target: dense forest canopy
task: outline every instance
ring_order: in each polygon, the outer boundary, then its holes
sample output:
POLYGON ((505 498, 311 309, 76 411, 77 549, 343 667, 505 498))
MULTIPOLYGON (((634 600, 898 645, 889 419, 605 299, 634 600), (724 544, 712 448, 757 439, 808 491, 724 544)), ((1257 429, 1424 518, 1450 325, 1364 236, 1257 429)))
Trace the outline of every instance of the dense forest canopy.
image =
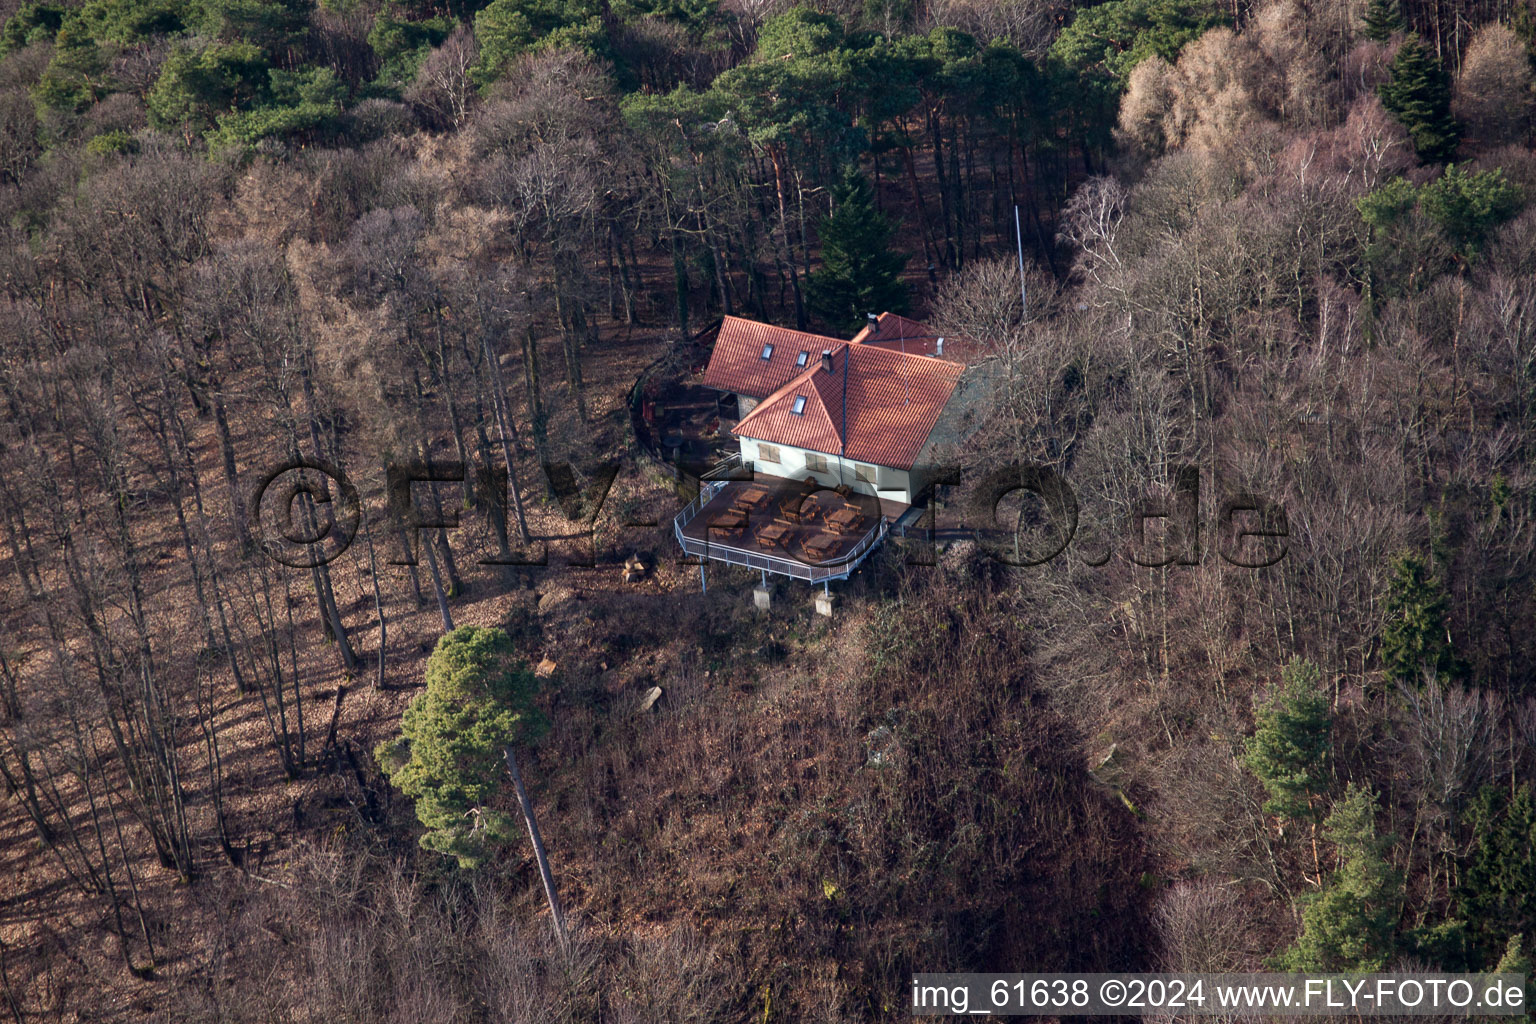
POLYGON ((903 1018, 913 971, 1527 969, 1536 931, 1536 153, 1536 11, 1528 0, 832 0, 450 0, 35 0, 6 8, 0 40, 0 761, 7 885, 0 893, 0 1013, 16 1020, 869 1021, 903 1018), (1083 524, 1067 555, 1027 570, 999 565, 954 527, 938 550, 901 537, 844 586, 830 622, 785 588, 768 616, 750 610, 752 574, 719 570, 705 595, 671 540, 677 476, 636 433, 651 382, 696 376, 695 337, 725 313, 848 337, 870 312, 907 310, 948 335, 977 340, 997 387, 950 461, 969 477, 1015 462, 1050 468, 1074 487, 1083 524), (356 537, 330 562, 273 558, 263 473, 294 464, 301 534, 354 507, 356 537), (1255 569, 1219 557, 1224 501, 1255 494, 1285 513, 1286 557, 1255 569), (1200 480, 1177 556, 1139 559, 1138 510, 1194 478, 1200 480), (482 467, 414 490, 425 530, 391 515, 389 465, 482 467), (524 820, 535 805, 571 930, 555 942, 524 820), (501 777, 514 745, 528 792, 501 777), (632 554, 646 578, 618 582, 632 554))

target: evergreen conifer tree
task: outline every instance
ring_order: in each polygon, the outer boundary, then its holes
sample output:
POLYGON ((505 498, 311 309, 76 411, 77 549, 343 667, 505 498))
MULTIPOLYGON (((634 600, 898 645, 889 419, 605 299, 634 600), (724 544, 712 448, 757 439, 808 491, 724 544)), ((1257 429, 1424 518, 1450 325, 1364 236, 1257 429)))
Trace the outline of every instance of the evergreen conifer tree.
POLYGON ((808 296, 812 310, 828 322, 850 328, 863 325, 866 312, 904 312, 907 307, 906 288, 898 277, 908 258, 892 250, 893 226, 874 206, 872 187, 852 166, 834 190, 834 211, 818 226, 822 249, 822 265, 808 279, 808 296))
POLYGON ((1264 806, 1265 811, 1286 819, 1316 822, 1321 819, 1321 798, 1328 788, 1332 722, 1327 700, 1318 687, 1319 669, 1307 660, 1295 659, 1284 670, 1281 687, 1258 712, 1258 728, 1247 744, 1246 764, 1263 783, 1269 797, 1264 806))
POLYGON ((1384 671, 1390 681, 1419 685, 1426 670, 1446 678, 1459 677, 1463 668, 1449 639, 1448 620, 1449 601, 1440 582, 1431 575, 1424 560, 1412 554, 1403 554, 1395 558, 1381 637, 1381 654, 1384 671))
MULTIPOLYGON (((1536 987, 1532 982, 1532 959, 1524 949, 1524 935, 1517 934, 1510 937, 1499 960, 1492 968, 1492 973, 1521 975, 1527 978, 1525 997, 1523 1001, 1524 1007, 1529 1007, 1536 987)), ((1530 1020, 1529 1013, 1518 1012, 1514 1015, 1491 1020, 1488 1024, 1517 1024, 1530 1020)))
POLYGON ((1462 866, 1457 894, 1458 916, 1467 921, 1474 956, 1485 962, 1491 959, 1513 935, 1536 933, 1536 804, 1530 784, 1520 786, 1511 797, 1506 789, 1486 786, 1469 806, 1465 818, 1475 843, 1462 866))
POLYGON ((77 18, 68 21, 56 37, 52 58, 34 89, 34 95, 44 106, 60 111, 83 112, 108 91, 108 60, 77 18))
POLYGON ((1383 104, 1406 129, 1420 159, 1426 162, 1439 163, 1448 160, 1454 153, 1460 138, 1460 128, 1451 113, 1451 79, 1438 58, 1415 36, 1409 36, 1390 65, 1390 79, 1378 87, 1383 104))
POLYGON ((544 722, 532 702, 536 684, 533 676, 516 656, 509 637, 503 630, 466 626, 442 636, 427 663, 425 691, 414 699, 403 714, 401 740, 381 744, 374 753, 388 779, 416 802, 417 819, 430 830, 419 841, 424 848, 455 856, 461 868, 476 868, 496 847, 510 841, 516 830, 515 816, 490 806, 504 779, 503 748, 531 736, 544 722))
POLYGON ((1341 864, 1322 891, 1304 900, 1302 936, 1279 959, 1278 967, 1292 971, 1378 971, 1384 968, 1394 949, 1396 928, 1402 896, 1402 879, 1386 859, 1392 840, 1377 835, 1374 820, 1376 801, 1372 791, 1352 785, 1324 822, 1324 834, 1337 850, 1341 864))
POLYGON ((1519 213, 1525 201, 1519 185, 1508 181, 1501 167, 1470 174, 1452 163, 1440 177, 1419 189, 1420 207, 1439 226, 1464 260, 1471 260, 1481 251, 1486 240, 1495 228, 1519 213))
POLYGON ((1363 32, 1366 37, 1375 41, 1385 41, 1398 32, 1405 32, 1408 27, 1398 0, 1369 0, 1363 19, 1363 32))

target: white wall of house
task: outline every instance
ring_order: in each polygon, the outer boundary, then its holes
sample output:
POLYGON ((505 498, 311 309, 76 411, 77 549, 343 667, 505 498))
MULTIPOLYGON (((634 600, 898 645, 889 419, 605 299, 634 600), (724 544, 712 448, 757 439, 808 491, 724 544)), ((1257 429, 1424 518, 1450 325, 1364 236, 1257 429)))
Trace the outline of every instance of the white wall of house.
MULTIPOLYGON (((739 437, 742 461, 752 463, 758 472, 798 480, 812 475, 823 486, 834 487, 843 482, 859 493, 872 494, 886 500, 911 504, 946 467, 959 461, 962 443, 979 427, 983 410, 990 408, 998 377, 995 362, 990 360, 967 368, 916 458, 916 465, 910 470, 875 465, 875 485, 857 480, 858 462, 787 445, 776 445, 778 462, 763 460, 760 440, 739 437), (826 471, 807 469, 807 455, 826 459, 826 471)), ((739 396, 743 416, 757 402, 744 396, 739 396)))
POLYGON ((911 504, 912 498, 912 475, 905 469, 858 463, 854 460, 782 444, 775 445, 744 437, 739 439, 742 460, 753 464, 756 471, 771 475, 797 480, 812 476, 823 486, 832 488, 844 483, 856 492, 877 496, 883 499, 911 504), (858 473, 861 466, 874 471, 873 483, 858 480, 858 473), (777 450, 778 462, 763 458, 763 445, 777 450), (825 471, 808 467, 808 456, 814 465, 819 460, 825 460, 825 471))

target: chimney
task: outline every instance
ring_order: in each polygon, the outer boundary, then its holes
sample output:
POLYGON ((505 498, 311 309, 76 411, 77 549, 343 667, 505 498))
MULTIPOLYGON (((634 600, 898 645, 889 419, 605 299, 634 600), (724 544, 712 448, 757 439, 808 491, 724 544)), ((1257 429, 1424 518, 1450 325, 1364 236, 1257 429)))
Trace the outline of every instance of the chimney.
POLYGON ((824 372, 829 373, 833 373, 833 359, 830 350, 824 350, 821 356, 821 367, 824 372))
POLYGON ((938 337, 936 343, 936 355, 942 357, 944 353, 944 337, 938 337))

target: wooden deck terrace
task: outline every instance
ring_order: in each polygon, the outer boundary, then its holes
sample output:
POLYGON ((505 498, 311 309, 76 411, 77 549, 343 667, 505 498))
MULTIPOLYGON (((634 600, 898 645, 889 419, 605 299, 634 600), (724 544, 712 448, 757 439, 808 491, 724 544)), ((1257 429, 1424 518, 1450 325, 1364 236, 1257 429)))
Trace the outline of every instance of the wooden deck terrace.
POLYGON ((699 498, 674 519, 674 533, 687 554, 815 582, 846 578, 884 538, 890 522, 900 518, 909 506, 855 493, 844 494, 812 484, 757 474, 752 480, 704 481, 699 498))

